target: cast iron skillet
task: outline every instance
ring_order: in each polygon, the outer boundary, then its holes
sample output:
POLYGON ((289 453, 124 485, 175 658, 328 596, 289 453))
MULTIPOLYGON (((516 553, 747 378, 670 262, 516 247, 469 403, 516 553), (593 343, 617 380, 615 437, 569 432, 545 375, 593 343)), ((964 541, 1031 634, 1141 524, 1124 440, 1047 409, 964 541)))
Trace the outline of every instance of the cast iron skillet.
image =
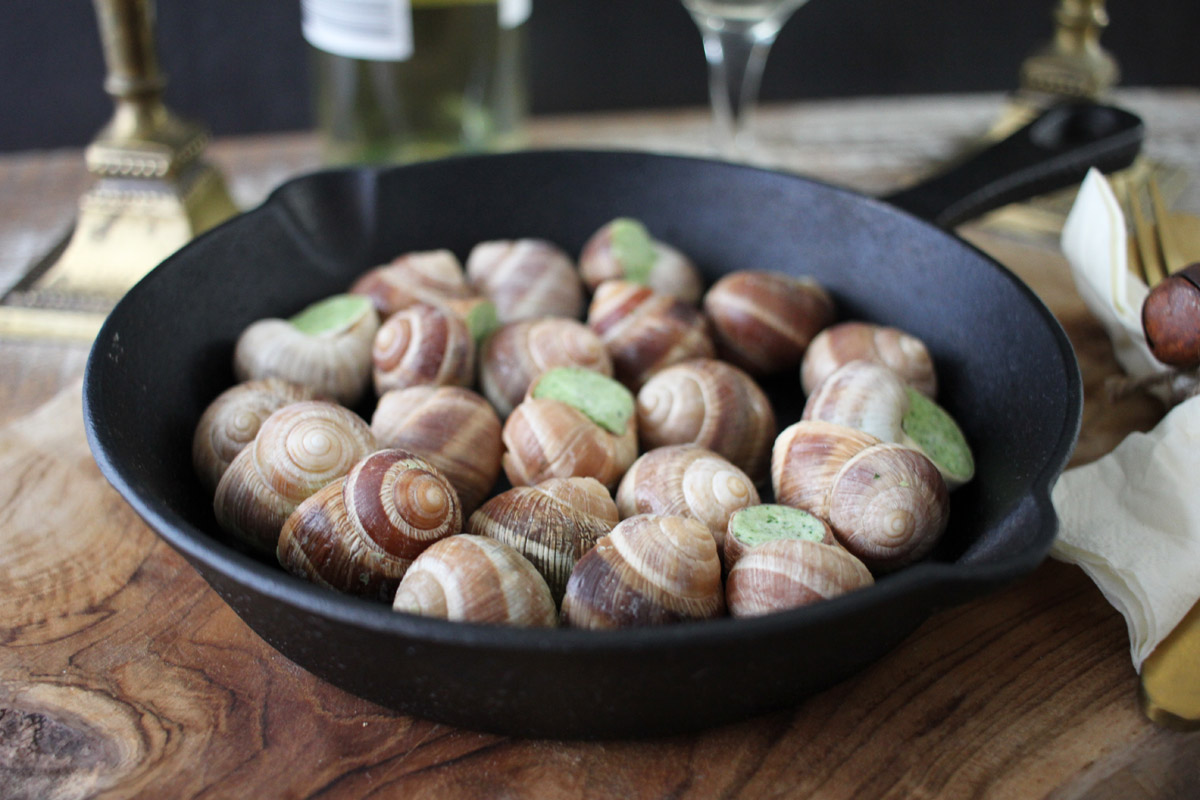
MULTIPOLYGON (((527 152, 495 156, 467 157, 385 170, 324 172, 279 187, 264 205, 195 240, 152 272, 119 303, 100 332, 87 365, 84 394, 88 438, 102 473, 155 530, 182 554, 257 633, 292 661, 356 695, 413 714, 469 728, 527 736, 627 738, 695 729, 786 706, 859 670, 891 649, 934 611, 980 594, 1031 571, 1043 559, 1057 527, 1048 492, 1075 444, 1081 411, 1080 379, 1069 343, 1051 315, 1019 280, 968 244, 884 202, 798 177, 711 161, 633 153, 527 152), (939 371, 943 402, 962 424, 978 459, 977 477, 954 495, 949 531, 932 557, 865 590, 815 606, 751 620, 725 620, 607 633, 566 630, 514 630, 417 618, 312 586, 241 550, 220 532, 189 462, 192 430, 206 404, 234 382, 230 365, 234 341, 244 326, 261 317, 291 314, 318 298, 344 290, 356 274, 403 251, 447 247, 463 258, 475 243, 495 238, 542 237, 576 253, 593 230, 617 215, 637 216, 658 237, 692 255, 710 280, 737 268, 762 268, 815 276, 836 298, 842 316, 897 325, 921 336, 930 346, 939 371)), ((769 386, 784 426, 797 418, 802 402, 795 375, 769 386)))

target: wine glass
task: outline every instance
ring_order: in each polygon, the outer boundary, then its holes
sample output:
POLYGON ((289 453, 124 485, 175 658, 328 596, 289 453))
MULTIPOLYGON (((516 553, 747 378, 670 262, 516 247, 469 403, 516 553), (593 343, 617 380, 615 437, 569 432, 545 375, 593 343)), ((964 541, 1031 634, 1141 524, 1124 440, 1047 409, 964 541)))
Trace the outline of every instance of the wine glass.
POLYGON ((770 49, 783 25, 795 10, 808 0, 681 0, 700 29, 709 68, 709 89, 718 147, 728 156, 749 156, 754 146, 750 122, 757 99, 763 69, 770 49))

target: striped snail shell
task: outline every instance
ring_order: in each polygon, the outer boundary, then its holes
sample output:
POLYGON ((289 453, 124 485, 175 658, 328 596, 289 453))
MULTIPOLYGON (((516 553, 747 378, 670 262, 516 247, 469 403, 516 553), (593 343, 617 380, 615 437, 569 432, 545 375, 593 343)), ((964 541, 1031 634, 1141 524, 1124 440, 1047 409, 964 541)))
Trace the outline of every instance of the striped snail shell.
POLYGON ((302 502, 283 524, 277 547, 277 559, 291 573, 335 590, 389 602, 410 564, 433 542, 462 531, 462 514, 454 491, 446 477, 428 462, 406 451, 391 449, 375 452, 358 462, 346 477, 333 482, 302 502))
POLYGON ((589 308, 587 323, 604 343, 614 364, 614 375, 635 392, 656 371, 673 364, 693 358, 711 358, 716 354, 705 316, 692 305, 671 295, 660 293, 632 282, 616 280, 603 283, 596 290, 589 308))
POLYGON ((748 270, 729 273, 713 285, 704 297, 704 310, 712 324, 716 344, 723 357, 754 375, 765 375, 796 368, 813 338, 834 321, 834 303, 828 293, 812 279, 773 272, 748 270))
POLYGON ((901 445, 882 442, 875 437, 852 428, 822 421, 803 420, 784 430, 776 440, 772 461, 772 480, 777 502, 803 509, 827 521, 838 541, 874 571, 892 570, 924 557, 932 549, 948 525, 949 493, 937 467, 922 453, 901 445))
POLYGON ((822 381, 840 367, 850 361, 863 360, 886 366, 898 374, 918 391, 931 399, 937 396, 937 380, 933 360, 924 343, 919 339, 899 329, 864 322, 852 321, 830 326, 816 336, 806 352, 801 367, 801 384, 806 395, 812 394, 822 381))
POLYGON ((245 447, 234 459, 218 483, 213 503, 216 518, 222 528, 258 551, 273 554, 284 522, 301 502, 328 484, 348 473, 355 463, 377 448, 375 439, 366 423, 351 411, 329 402, 305 401, 284 406, 270 415, 263 423, 252 445, 245 447))
POLYGON ((776 504, 762 504, 739 509, 730 515, 721 554, 724 571, 726 575, 745 553, 766 542, 784 540, 803 540, 840 547, 827 522, 802 509, 776 504))
POLYGON ((690 259, 673 247, 653 238, 642 223, 628 218, 618 218, 602 226, 585 244, 580 255, 579 270, 585 284, 592 292, 602 283, 609 280, 628 280, 695 305, 700 300, 704 286, 702 277, 690 259))
POLYGON ((584 287, 579 274, 569 256, 556 245, 537 239, 485 241, 475 246, 467 258, 466 268, 468 281, 473 288, 489 297, 495 305, 501 323, 549 316, 554 317, 581 318, 584 308, 584 287))
POLYGON ((398 311, 419 304, 440 305, 451 299, 468 297, 473 294, 465 279, 462 267, 454 254, 446 249, 402 254, 389 263, 372 269, 360 276, 350 288, 351 293, 369 297, 381 316, 385 318, 398 311))
POLYGON ((393 609, 397 611, 464 622, 523 626, 552 627, 557 624, 557 609, 545 581, 530 562, 514 549, 496 539, 460 533, 437 542, 422 553, 409 568, 395 594, 393 609))
POLYGON ((490 537, 506 543, 522 553, 544 577, 556 602, 560 602, 565 591, 567 581, 576 562, 604 535, 610 532, 619 521, 617 508, 607 489, 593 478, 549 479, 535 486, 515 487, 494 497, 472 514, 467 523, 466 533, 490 537))
POLYGON ((886 442, 894 442, 919 450, 934 462, 951 490, 970 480, 974 473, 973 456, 964 436, 953 418, 932 400, 918 392, 889 368, 867 361, 851 361, 830 374, 808 398, 801 418, 828 421, 860 429, 886 442))
POLYGON ((777 432, 774 412, 766 395, 750 376, 733 365, 711 359, 695 359, 668 367, 654 374, 637 393, 638 430, 640 443, 647 450, 674 444, 695 444, 716 452, 757 480, 765 479, 768 472, 771 447, 777 432))
POLYGON ((741 470, 712 451, 693 445, 676 445, 651 450, 636 460, 623 477, 616 496, 616 504, 623 519, 643 513, 693 518, 705 524, 720 551, 723 544, 730 515, 739 509, 759 504, 760 499, 752 480, 741 470))
POLYGON ((519 321, 503 326, 484 344, 480 366, 480 381, 483 392, 502 416, 507 416, 523 398, 534 378, 552 368, 560 366, 581 366, 608 376, 612 376, 612 362, 602 342, 591 330, 581 323, 571 319, 551 317, 545 319, 519 321))
POLYGON ((570 577, 562 606, 562 622, 573 627, 603 629, 655 625, 720 616, 725 610, 720 564, 714 540, 704 525, 690 518, 649 515, 640 515, 623 520, 580 559, 570 577))
POLYGON ((311 391, 304 387, 274 378, 240 383, 222 392, 204 411, 194 433, 192 450, 193 466, 205 489, 211 494, 215 489, 222 475, 237 454, 254 439, 263 421, 279 408, 290 403, 313 399, 311 391))
POLYGON ((377 394, 416 385, 452 385, 469 386, 474 382, 475 346, 469 330, 461 318, 445 310, 430 305, 416 305, 391 315, 380 327, 374 339, 372 351, 374 382, 377 394))
POLYGON ((370 381, 371 361, 371 344, 379 327, 378 316, 370 304, 355 296, 337 295, 312 305, 290 319, 263 319, 251 324, 239 335, 234 354, 234 373, 240 382, 274 377, 308 387, 317 396, 332 399, 344 405, 353 405, 365 392, 370 381))
POLYGON ((502 449, 500 420, 486 400, 474 391, 461 387, 416 386, 386 392, 380 399, 371 421, 371 428, 381 446, 407 450, 428 461, 448 478, 459 498, 464 517, 474 511, 490 492, 500 474, 502 449))
POLYGON ((726 599, 730 615, 737 617, 755 616, 808 605, 845 594, 874 583, 871 573, 859 559, 843 548, 801 539, 781 539, 760 544, 747 551, 730 570, 726 584, 726 599))

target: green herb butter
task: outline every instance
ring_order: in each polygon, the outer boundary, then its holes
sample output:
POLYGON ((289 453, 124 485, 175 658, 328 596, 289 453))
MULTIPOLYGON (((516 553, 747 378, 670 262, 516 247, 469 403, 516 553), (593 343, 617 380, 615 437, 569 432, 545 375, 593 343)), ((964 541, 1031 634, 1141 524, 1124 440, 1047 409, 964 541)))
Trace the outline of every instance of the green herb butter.
POLYGON ((636 220, 625 218, 618 218, 611 223, 611 245, 614 258, 620 266, 625 279, 643 285, 648 285, 650 275, 657 259, 657 255, 652 238, 644 225, 636 220))
POLYGON ((902 429, 918 448, 946 473, 964 482, 973 477, 974 465, 972 453, 960 428, 951 416, 937 404, 911 387, 906 387, 910 406, 901 423, 902 429))
POLYGON ((803 510, 781 505, 763 504, 738 510, 730 519, 728 533, 733 536, 749 548, 761 543, 782 539, 799 539, 822 543, 825 536, 825 526, 820 520, 803 510))
POLYGON ((537 380, 532 393, 533 398, 545 398, 557 400, 571 406, 611 433, 619 435, 624 433, 635 410, 634 396, 620 383, 599 373, 579 367, 560 367, 548 371, 537 380))
POLYGON ((309 306, 291 318, 289 322, 301 332, 310 336, 318 336, 334 334, 343 331, 357 322, 372 309, 371 302, 367 297, 361 295, 342 294, 332 296, 309 306))

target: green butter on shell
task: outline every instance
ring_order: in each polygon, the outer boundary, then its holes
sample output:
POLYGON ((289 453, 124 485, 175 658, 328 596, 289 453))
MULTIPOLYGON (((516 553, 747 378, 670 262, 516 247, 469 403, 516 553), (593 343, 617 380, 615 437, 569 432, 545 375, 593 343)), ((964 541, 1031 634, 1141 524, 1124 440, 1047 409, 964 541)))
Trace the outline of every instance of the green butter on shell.
POLYGON ((611 433, 619 435, 624 433, 635 410, 634 396, 620 383, 599 373, 579 367, 560 367, 545 372, 537 381, 533 389, 532 397, 558 400, 574 408, 611 433))
POLYGON ((650 275, 657 260, 657 253, 654 247, 653 240, 645 226, 636 220, 625 218, 618 218, 611 223, 611 245, 614 258, 621 267, 625 279, 641 285, 648 285, 650 275))
POLYGON ((963 433, 951 415, 933 401, 910 387, 906 387, 910 407, 901 420, 901 429, 923 453, 946 474, 961 482, 970 480, 974 472, 973 456, 963 433))
POLYGON ((307 307, 287 321, 301 332, 310 336, 319 336, 336 334, 347 329, 363 318, 373 308, 370 299, 363 295, 341 294, 326 298, 307 307))
POLYGON ((826 528, 823 522, 804 510, 787 506, 771 504, 763 504, 740 509, 730 517, 728 534, 736 538, 748 549, 762 543, 783 539, 798 539, 820 543, 825 541, 826 528))
POLYGON ((477 345, 500 328, 500 323, 495 305, 490 301, 484 301, 471 306, 464 319, 470 335, 477 345))

